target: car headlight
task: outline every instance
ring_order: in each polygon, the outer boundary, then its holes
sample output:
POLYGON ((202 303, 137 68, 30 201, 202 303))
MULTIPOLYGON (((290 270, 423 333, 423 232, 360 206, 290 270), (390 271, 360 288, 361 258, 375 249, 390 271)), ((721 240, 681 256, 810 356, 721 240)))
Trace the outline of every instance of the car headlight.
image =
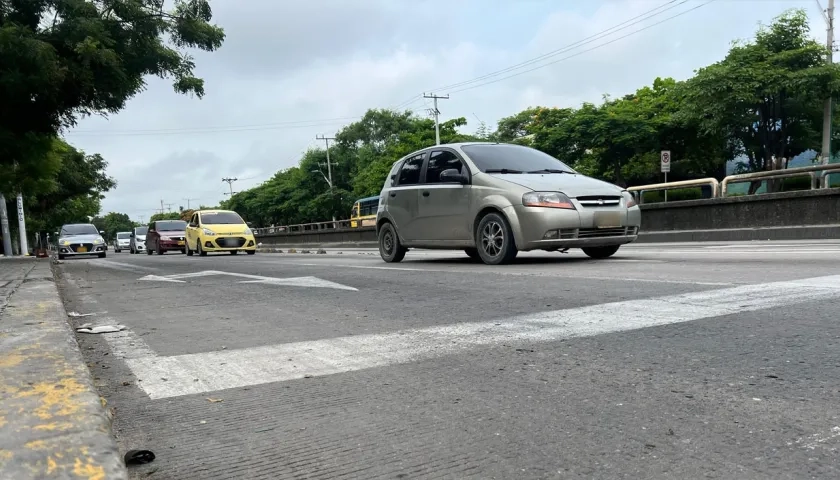
POLYGON ((62 240, 60 241, 61 245, 67 246, 70 245, 70 241, 68 240, 62 240))
POLYGON ((542 207, 566 209, 576 209, 567 195, 559 192, 528 192, 522 196, 523 205, 533 207, 542 207))
POLYGON ((637 205, 636 199, 634 195, 628 191, 623 191, 622 194, 625 200, 626 208, 630 208, 637 205))
POLYGON ((161 235, 160 240, 168 241, 172 239, 168 236, 162 236, 161 235))
POLYGON ((243 232, 244 235, 252 235, 252 230, 249 228, 245 228, 243 232))
POLYGON ((100 244, 104 243, 104 239, 100 237, 95 239, 94 238, 93 244, 100 244))
POLYGON ((204 235, 210 236, 214 236, 217 234, 211 230, 207 229, 208 228, 203 228, 202 231, 203 231, 204 235))

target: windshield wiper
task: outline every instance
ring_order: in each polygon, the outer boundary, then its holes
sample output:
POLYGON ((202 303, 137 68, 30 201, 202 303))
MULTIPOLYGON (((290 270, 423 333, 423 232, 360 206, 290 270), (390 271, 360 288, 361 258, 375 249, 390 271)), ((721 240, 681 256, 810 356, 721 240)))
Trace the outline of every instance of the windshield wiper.
POLYGON ((503 169, 489 169, 484 172, 487 173, 492 173, 511 174, 522 174, 523 172, 519 170, 509 169, 505 168, 501 168, 503 169))
POLYGON ((527 173, 531 174, 542 173, 556 173, 563 174, 572 173, 567 171, 558 169, 539 169, 541 170, 528 171, 527 173))

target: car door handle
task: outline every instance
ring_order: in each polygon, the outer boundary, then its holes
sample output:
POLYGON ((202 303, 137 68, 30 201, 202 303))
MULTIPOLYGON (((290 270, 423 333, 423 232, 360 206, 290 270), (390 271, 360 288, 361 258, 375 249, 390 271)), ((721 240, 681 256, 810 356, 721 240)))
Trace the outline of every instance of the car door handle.
POLYGON ((430 194, 430 192, 428 191, 423 191, 422 194, 424 197, 428 197, 430 194))
POLYGON ((390 192, 390 197, 396 197, 396 192, 390 192))

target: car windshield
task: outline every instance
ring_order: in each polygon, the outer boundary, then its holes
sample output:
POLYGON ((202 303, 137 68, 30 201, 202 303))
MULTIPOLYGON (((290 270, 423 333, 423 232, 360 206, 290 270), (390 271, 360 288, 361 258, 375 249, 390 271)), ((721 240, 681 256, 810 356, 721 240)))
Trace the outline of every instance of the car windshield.
POLYGON ((139 227, 135 229, 135 235, 146 235, 148 230, 148 227, 144 227, 139 227))
POLYGON ((231 212, 215 212, 211 213, 201 213, 201 223, 211 225, 226 224, 232 224, 236 225, 245 223, 238 214, 231 212))
POLYGON ((77 224, 73 225, 67 225, 63 226, 60 232, 60 236, 88 235, 98 235, 99 233, 94 225, 88 224, 77 224))
POLYGON ((478 144, 462 146, 463 150, 480 170, 485 173, 575 173, 572 169, 552 156, 535 149, 518 145, 498 144, 478 144))
POLYGON ((128 232, 121 232, 117 233, 117 238, 120 239, 126 239, 130 238, 130 233, 128 232))
POLYGON ((186 221, 167 221, 165 222, 156 222, 156 231, 184 231, 186 227, 186 221))

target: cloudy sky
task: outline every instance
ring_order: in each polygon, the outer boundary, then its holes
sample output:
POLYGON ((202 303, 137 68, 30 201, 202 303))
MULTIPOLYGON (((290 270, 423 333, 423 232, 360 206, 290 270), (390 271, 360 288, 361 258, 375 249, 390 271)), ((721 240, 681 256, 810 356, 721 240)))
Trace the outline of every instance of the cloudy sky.
POLYGON ((806 8, 811 19, 813 36, 825 39, 825 25, 815 0, 432 0, 213 0, 214 20, 226 30, 227 40, 219 52, 196 54, 197 74, 206 80, 206 97, 200 100, 174 93, 168 81, 148 78, 148 89, 132 100, 124 111, 109 118, 88 117, 66 135, 69 142, 90 153, 101 152, 110 163, 109 172, 120 184, 103 202, 103 212, 126 212, 135 220, 147 219, 164 201, 165 207, 216 205, 228 188, 221 177, 239 177, 233 186, 236 191, 257 185, 281 169, 297 164, 303 150, 322 144, 314 138, 319 134, 331 135, 372 107, 397 107, 423 112, 429 105, 421 93, 451 94, 439 103, 443 119, 465 116, 472 132, 481 120, 494 127, 497 120, 531 106, 576 106, 585 101, 599 101, 604 94, 626 94, 662 75, 685 79, 698 68, 722 59, 734 39, 752 37, 759 23, 767 23, 787 8, 806 8))

